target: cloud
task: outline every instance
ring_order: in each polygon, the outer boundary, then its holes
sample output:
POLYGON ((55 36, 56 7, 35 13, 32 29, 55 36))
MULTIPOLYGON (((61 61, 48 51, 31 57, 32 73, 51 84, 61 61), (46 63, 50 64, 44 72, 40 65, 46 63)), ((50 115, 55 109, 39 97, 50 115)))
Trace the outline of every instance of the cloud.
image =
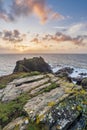
POLYGON ((36 44, 40 43, 40 40, 37 38, 33 38, 30 42, 36 43, 36 44))
POLYGON ((0 0, 0 19, 5 19, 3 20, 7 21, 7 15, 5 9, 4 11, 3 2, 4 1, 0 0))
POLYGON ((78 35, 82 35, 87 34, 87 23, 83 22, 85 23, 77 23, 72 25, 62 26, 54 26, 53 28, 57 30, 58 31, 65 33, 68 35, 70 35, 74 37, 78 35))
POLYGON ((14 21, 14 17, 12 15, 10 11, 10 13, 5 10, 4 5, 4 1, 2 0, 0 0, 0 19, 1 19, 7 22, 12 21, 14 21))
POLYGON ((81 31, 86 28, 87 28, 87 24, 83 23, 77 23, 79 24, 75 24, 68 28, 67 31, 68 33, 72 35, 79 32, 80 31, 81 31))
POLYGON ((60 14, 56 12, 55 12, 51 9, 49 8, 46 2, 46 0, 13 0, 12 3, 9 8, 10 8, 8 13, 4 8, 3 3, 5 3, 1 0, 0 1, 0 18, 6 21, 13 21, 15 20, 21 16, 25 17, 27 16, 34 15, 38 18, 40 19, 40 23, 44 24, 45 23, 49 20, 63 19, 64 17, 60 14))
POLYGON ((80 46, 78 45, 83 45, 81 46, 85 45, 84 39, 87 39, 87 35, 80 35, 76 37, 72 37, 68 35, 64 34, 60 32, 55 33, 54 35, 50 34, 48 34, 39 38, 37 37, 36 37, 31 40, 35 43, 38 43, 36 42, 40 43, 45 42, 47 41, 48 43, 53 41, 60 44, 62 42, 70 42, 70 43, 80 46), (40 42, 38 42, 38 41, 39 41, 40 42))
POLYGON ((25 37, 25 35, 20 33, 18 30, 8 31, 10 30, 3 30, 5 31, 1 32, 1 38, 5 41, 13 42, 14 43, 18 42, 22 42, 24 37, 25 37))

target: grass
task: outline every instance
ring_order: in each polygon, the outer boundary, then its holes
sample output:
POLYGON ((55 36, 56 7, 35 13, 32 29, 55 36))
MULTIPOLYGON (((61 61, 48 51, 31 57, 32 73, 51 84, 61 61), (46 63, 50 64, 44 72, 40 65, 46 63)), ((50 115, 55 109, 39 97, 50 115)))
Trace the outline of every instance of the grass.
POLYGON ((29 76, 39 75, 40 73, 41 72, 34 71, 33 72, 27 73, 23 72, 11 74, 6 76, 0 77, 0 89, 1 89, 5 88, 8 83, 13 81, 15 79, 19 78, 23 78, 29 76))
POLYGON ((29 124, 26 129, 27 130, 48 130, 48 128, 45 128, 47 127, 43 124, 30 123, 29 124))
POLYGON ((50 92, 51 90, 56 88, 60 86, 59 85, 53 82, 53 83, 43 90, 45 92, 50 92))
POLYGON ((26 103, 28 99, 29 101, 29 97, 30 98, 28 94, 23 94, 19 96, 16 100, 8 102, 9 103, 1 103, 0 101, 0 125, 3 127, 13 119, 14 119, 20 116, 25 116, 26 114, 24 110, 23 111, 23 107, 26 103))

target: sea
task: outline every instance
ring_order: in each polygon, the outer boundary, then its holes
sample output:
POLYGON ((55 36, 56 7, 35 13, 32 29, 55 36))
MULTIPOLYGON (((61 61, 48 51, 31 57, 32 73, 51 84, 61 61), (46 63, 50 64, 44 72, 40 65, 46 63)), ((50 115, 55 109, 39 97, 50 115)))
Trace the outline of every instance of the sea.
POLYGON ((74 77, 79 76, 79 73, 87 73, 87 54, 0 54, 0 76, 11 74, 13 71, 17 61, 20 60, 24 60, 22 59, 27 58, 40 57, 40 56, 44 58, 44 59, 51 67, 54 73, 60 69, 66 67, 70 67, 74 68, 74 72, 71 75, 71 77, 74 77))

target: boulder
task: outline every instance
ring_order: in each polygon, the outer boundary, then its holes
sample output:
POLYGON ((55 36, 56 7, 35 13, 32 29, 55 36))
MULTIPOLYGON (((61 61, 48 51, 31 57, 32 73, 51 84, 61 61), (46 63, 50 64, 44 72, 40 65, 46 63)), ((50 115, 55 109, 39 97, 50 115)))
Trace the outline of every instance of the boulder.
POLYGON ((57 76, 61 78, 65 77, 67 81, 72 82, 72 80, 70 76, 68 75, 74 72, 72 71, 75 69, 68 67, 64 67, 66 68, 63 68, 57 71, 56 74, 57 76))
POLYGON ((87 73, 79 73, 79 75, 83 76, 87 76, 87 73))
POLYGON ((63 68, 57 71, 56 74, 62 74, 60 73, 68 74, 72 74, 74 70, 75 69, 68 67, 64 67, 66 68, 63 68))
POLYGON ((83 79, 83 77, 82 76, 78 76, 71 79, 75 82, 76 82, 77 85, 81 85, 81 83, 83 79))
POLYGON ((83 88, 86 89, 87 89, 87 78, 85 78, 81 81, 83 82, 81 83, 83 88))
POLYGON ((18 72, 29 72, 33 71, 46 72, 52 72, 51 68, 48 63, 46 63, 42 57, 35 57, 31 59, 27 59, 25 57, 24 60, 18 61, 17 60, 15 68, 13 72, 13 73, 18 72))

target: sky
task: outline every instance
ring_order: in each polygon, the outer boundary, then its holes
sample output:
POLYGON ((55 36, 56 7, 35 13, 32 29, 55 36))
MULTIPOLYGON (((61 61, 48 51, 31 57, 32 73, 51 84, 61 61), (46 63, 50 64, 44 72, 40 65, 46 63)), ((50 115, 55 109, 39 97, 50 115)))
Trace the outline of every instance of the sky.
POLYGON ((87 0, 0 0, 0 53, 87 53, 87 0))

